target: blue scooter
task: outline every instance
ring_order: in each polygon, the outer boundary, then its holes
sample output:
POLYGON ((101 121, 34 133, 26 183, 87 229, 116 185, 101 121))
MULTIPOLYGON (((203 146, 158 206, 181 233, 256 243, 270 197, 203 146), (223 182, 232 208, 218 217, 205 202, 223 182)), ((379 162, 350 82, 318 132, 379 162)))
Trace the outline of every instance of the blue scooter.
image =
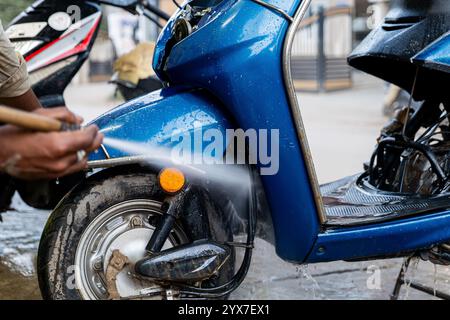
POLYGON ((374 152, 363 173, 321 186, 317 181, 291 76, 290 52, 297 29, 312 0, 191 0, 182 5, 160 34, 154 56, 154 70, 167 87, 131 101, 94 120, 107 137, 102 149, 90 156, 91 173, 69 192, 54 209, 41 239, 38 260, 39 283, 45 299, 80 299, 217 298, 226 297, 241 284, 249 268, 255 235, 274 243, 279 258, 298 264, 343 260, 349 261, 418 256, 438 264, 450 264, 450 213, 449 182, 450 129, 449 125, 450 97, 450 5, 447 0, 397 0, 382 25, 371 33, 349 58, 350 65, 377 76, 406 90, 420 103, 419 107, 406 106, 382 131, 374 152), (181 149, 190 161, 170 161, 166 154, 181 149), (241 266, 235 271, 235 249, 246 250, 241 266), (209 154, 208 163, 191 161, 198 154, 209 154), (236 142, 242 134, 247 143, 239 149, 236 142), (236 165, 219 164, 221 159, 234 159, 236 165), (247 234, 245 242, 235 235, 247 234), (225 136, 225 143, 212 143, 225 136), (191 139, 180 148, 180 140, 191 139), (261 146, 268 148, 271 152, 261 152, 261 146))

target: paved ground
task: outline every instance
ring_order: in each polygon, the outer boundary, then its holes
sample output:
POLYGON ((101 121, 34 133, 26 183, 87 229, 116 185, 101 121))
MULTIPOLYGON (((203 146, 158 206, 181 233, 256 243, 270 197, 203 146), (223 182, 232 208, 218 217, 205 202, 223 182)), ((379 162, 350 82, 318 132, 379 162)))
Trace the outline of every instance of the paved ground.
MULTIPOLYGON (((358 172, 371 153, 379 129, 385 120, 381 115, 380 101, 383 95, 383 85, 379 81, 357 76, 355 88, 349 91, 321 94, 300 94, 299 98, 319 179, 321 183, 358 172)), ((401 264, 401 259, 386 260, 352 263, 338 262, 299 267, 281 261, 276 255, 273 248, 263 241, 258 241, 254 258, 248 277, 241 287, 231 297, 235 299, 388 299, 401 264)), ((35 254, 40 234, 49 212, 33 210, 20 203, 19 199, 14 199, 18 212, 10 212, 3 216, 6 223, 0 224, 0 299, 40 299, 34 268, 35 254)), ((70 87, 66 96, 68 105, 89 120, 118 103, 112 97, 111 87, 104 85, 91 85, 83 87, 70 87)), ((450 292, 450 269, 445 267, 434 268, 430 263, 421 262, 408 273, 411 278, 450 292)), ((411 289, 402 290, 401 299, 430 299, 431 297, 411 289)))

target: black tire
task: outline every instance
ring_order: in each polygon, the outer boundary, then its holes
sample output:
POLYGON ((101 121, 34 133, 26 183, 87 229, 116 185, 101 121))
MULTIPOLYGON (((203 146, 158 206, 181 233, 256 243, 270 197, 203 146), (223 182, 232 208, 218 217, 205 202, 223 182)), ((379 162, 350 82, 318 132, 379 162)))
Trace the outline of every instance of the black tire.
MULTIPOLYGON (((71 266, 75 265, 75 256, 78 243, 84 231, 93 219, 108 208, 121 202, 136 199, 147 199, 162 202, 165 196, 158 185, 155 173, 140 173, 132 172, 113 175, 101 172, 80 185, 65 196, 52 213, 42 235, 39 247, 37 263, 39 285, 44 299, 65 299, 78 300, 82 299, 78 290, 66 285, 70 281, 71 274, 65 271, 71 266)), ((206 223, 190 228, 189 224, 183 226, 185 232, 190 241, 204 239, 206 235, 219 242, 232 241, 232 235, 231 228, 224 223, 225 218, 220 209, 212 203, 204 191, 205 203, 201 204, 203 211, 206 207, 208 219, 206 223)), ((222 268, 219 276, 204 285, 209 286, 225 283, 234 275, 234 251, 232 257, 222 268)), ((196 210, 200 209, 198 202, 186 209, 188 214, 196 214, 196 210)))

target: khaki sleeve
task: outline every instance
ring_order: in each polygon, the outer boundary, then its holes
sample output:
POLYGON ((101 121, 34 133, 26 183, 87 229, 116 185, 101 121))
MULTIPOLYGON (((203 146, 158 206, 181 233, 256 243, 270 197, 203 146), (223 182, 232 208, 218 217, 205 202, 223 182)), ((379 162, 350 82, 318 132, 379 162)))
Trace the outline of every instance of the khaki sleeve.
POLYGON ((30 88, 26 63, 21 55, 15 51, 14 47, 7 37, 0 22, 0 98, 7 98, 20 96, 27 92, 30 88))

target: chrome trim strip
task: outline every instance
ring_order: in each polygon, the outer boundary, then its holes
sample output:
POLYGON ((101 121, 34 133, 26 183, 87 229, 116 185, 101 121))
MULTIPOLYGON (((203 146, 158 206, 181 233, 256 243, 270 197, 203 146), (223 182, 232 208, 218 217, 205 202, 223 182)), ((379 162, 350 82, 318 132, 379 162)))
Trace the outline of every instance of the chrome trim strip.
POLYGON ((254 2, 271 10, 275 11, 279 13, 285 18, 292 23, 294 22, 294 19, 286 12, 278 7, 275 6, 271 4, 265 2, 261 0, 251 0, 254 2))
POLYGON ((196 175, 201 174, 205 175, 207 173, 201 167, 197 167, 190 165, 180 163, 176 163, 168 159, 162 158, 155 158, 154 156, 146 155, 140 155, 138 156, 134 156, 114 158, 109 159, 89 161, 88 166, 89 169, 104 169, 119 166, 137 164, 145 164, 153 166, 158 168, 162 168, 170 166, 175 166, 183 170, 189 174, 191 173, 196 175))
POLYGON ((107 159, 111 159, 111 158, 104 144, 101 144, 101 148, 107 159))
POLYGON ((283 59, 283 66, 284 80, 289 99, 290 106, 294 120, 297 133, 304 157, 314 196, 319 218, 321 224, 325 224, 327 220, 317 177, 310 149, 308 143, 302 118, 292 78, 291 69, 291 52, 293 43, 298 27, 304 16, 312 0, 303 0, 298 9, 294 17, 294 21, 289 28, 284 44, 283 59))
POLYGON ((107 168, 124 165, 136 164, 140 163, 147 162, 151 159, 153 159, 149 156, 129 156, 131 157, 109 158, 111 159, 99 160, 89 161, 88 164, 88 168, 90 169, 103 168, 107 168))

